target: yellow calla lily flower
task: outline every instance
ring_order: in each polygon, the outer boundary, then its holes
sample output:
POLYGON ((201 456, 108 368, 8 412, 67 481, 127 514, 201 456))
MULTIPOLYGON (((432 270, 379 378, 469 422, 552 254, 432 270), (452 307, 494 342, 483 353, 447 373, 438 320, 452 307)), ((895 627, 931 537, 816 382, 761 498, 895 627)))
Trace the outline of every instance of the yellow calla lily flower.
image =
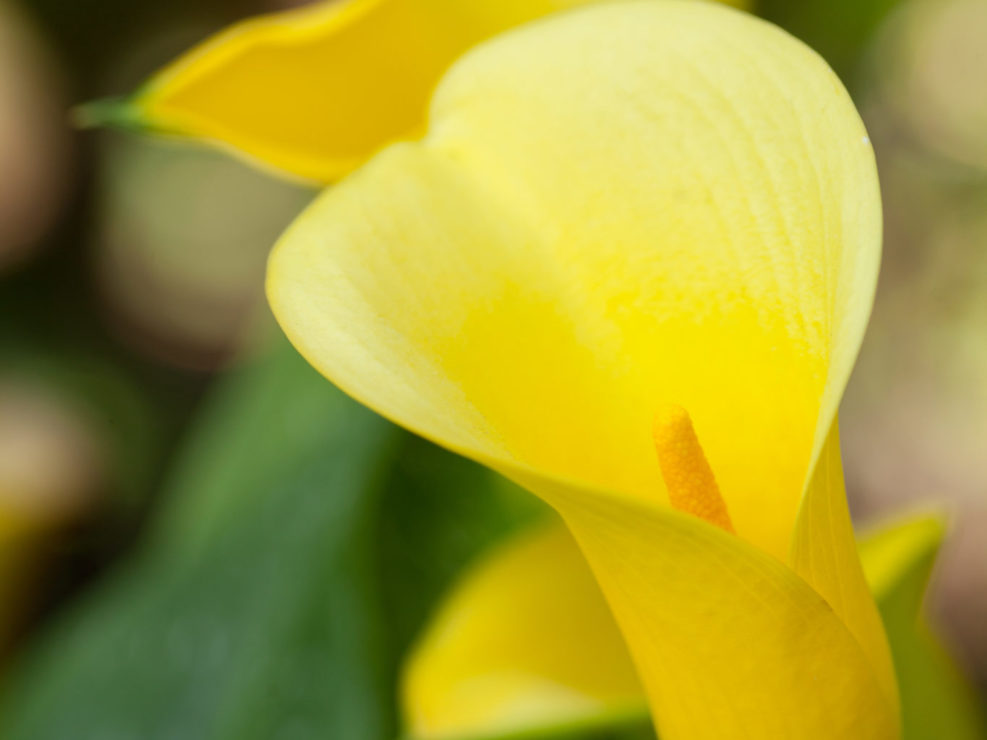
POLYGON ((872 150, 856 111, 836 77, 812 51, 772 25, 712 3, 657 0, 598 5, 554 16, 476 47, 447 72, 431 101, 429 132, 421 142, 392 145, 323 196, 290 228, 271 256, 267 291, 275 314, 299 350, 338 386, 398 423, 494 468, 538 494, 561 514, 591 566, 628 646, 663 738, 895 738, 899 732, 896 682, 883 629, 860 566, 844 495, 834 414, 866 325, 879 262, 880 202, 872 150))
MULTIPOLYGON (((402 705, 408 737, 421 740, 554 735, 569 728, 644 726, 647 720, 646 698, 618 629, 585 562, 565 528, 556 521, 531 529, 499 546, 468 570, 444 601, 404 667, 402 705)), ((906 737, 918 740, 984 737, 969 690, 920 619, 922 598, 930 568, 942 538, 942 525, 936 518, 918 517, 866 534, 859 546, 868 581, 883 615, 903 678, 906 737)))
MULTIPOLYGON (((310 6, 245 21, 217 34, 158 73, 130 101, 93 104, 82 109, 83 123, 116 123, 213 141, 284 173, 316 182, 332 182, 366 160, 374 152, 394 140, 416 136, 423 131, 428 100, 433 87, 450 63, 474 44, 501 31, 542 16, 602 0, 324 0, 310 6)), ((724 0, 742 6, 745 0, 724 0)))

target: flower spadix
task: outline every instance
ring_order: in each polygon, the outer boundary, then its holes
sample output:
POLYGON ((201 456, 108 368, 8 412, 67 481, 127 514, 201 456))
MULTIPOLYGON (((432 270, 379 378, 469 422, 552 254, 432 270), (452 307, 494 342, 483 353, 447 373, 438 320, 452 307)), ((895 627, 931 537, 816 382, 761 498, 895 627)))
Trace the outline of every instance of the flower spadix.
POLYGON ((560 513, 589 562, 625 638, 662 738, 893 738, 898 734, 896 686, 882 627, 861 570, 845 502, 834 414, 869 315, 879 257, 880 207, 872 150, 850 99, 831 71, 812 51, 771 25, 716 4, 661 1, 604 4, 546 18, 479 46, 450 68, 431 101, 429 132, 421 141, 392 145, 319 199, 289 230, 271 257, 268 293, 277 318, 302 353, 341 388, 397 422, 500 471, 541 496, 560 513))
MULTIPOLYGON (((248 20, 215 35, 161 71, 128 100, 97 103, 82 109, 82 121, 116 123, 219 143, 277 171, 317 182, 333 182, 389 142, 422 133, 429 96, 439 77, 458 56, 476 43, 506 29, 542 16, 603 0, 321 0, 306 7, 248 20)), ((741 6, 745 0, 727 0, 741 6)))

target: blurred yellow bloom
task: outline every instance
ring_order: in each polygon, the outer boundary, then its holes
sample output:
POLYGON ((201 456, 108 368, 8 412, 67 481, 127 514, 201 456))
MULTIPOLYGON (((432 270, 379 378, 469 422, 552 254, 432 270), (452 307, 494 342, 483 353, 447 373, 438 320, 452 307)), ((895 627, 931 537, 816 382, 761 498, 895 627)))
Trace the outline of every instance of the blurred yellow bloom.
MULTIPOLYGON (((127 103, 89 107, 87 115, 95 122, 111 121, 219 142, 281 172, 317 182, 331 182, 348 172, 390 141, 422 134, 429 94, 450 63, 472 45, 505 29, 548 14, 602 0, 334 0, 243 22, 206 41, 158 74, 127 103)), ((746 5, 745 0, 724 0, 735 5, 746 5)))
POLYGON ((860 565, 845 501, 835 416, 869 314, 879 261, 880 203, 872 151, 861 122, 840 82, 813 52, 771 25, 711 3, 656 1, 601 4, 548 18, 476 48, 451 67, 432 98, 427 135, 421 142, 394 144, 316 202, 290 229, 271 257, 268 291, 275 314, 300 351, 340 387, 388 417, 523 484, 557 509, 583 552, 620 627, 662 738, 894 738, 899 734, 897 689, 884 632, 860 565))
POLYGON ((402 682, 402 705, 407 735, 418 740, 443 737, 470 738, 571 726, 618 723, 622 717, 646 718, 646 699, 625 644, 589 569, 568 532, 559 523, 536 528, 499 546, 466 574, 441 605, 427 631, 407 661, 402 682))

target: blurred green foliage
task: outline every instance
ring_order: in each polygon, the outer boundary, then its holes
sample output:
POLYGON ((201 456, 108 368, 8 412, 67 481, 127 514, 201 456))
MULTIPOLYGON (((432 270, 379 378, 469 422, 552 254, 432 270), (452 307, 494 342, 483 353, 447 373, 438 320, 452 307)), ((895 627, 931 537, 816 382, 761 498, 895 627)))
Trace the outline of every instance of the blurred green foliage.
POLYGON ((109 488, 116 495, 113 503, 128 507, 139 506, 152 479, 154 459, 162 443, 161 430, 155 423, 155 409, 133 377, 120 367, 97 354, 73 346, 48 344, 10 333, 0 321, 0 367, 7 382, 18 382, 42 388, 87 420, 109 459, 109 488))
MULTIPOLYGON (((915 559, 878 601, 881 614, 889 639, 899 683, 902 707, 903 740, 937 740, 944 737, 953 740, 976 740, 987 737, 987 721, 974 693, 928 624, 922 609, 929 581, 939 549, 941 538, 939 533, 926 547, 916 551, 915 559)), ((903 536, 907 524, 888 529, 891 538, 903 536)))
POLYGON ((822 55, 851 89, 855 86, 857 69, 862 53, 881 23, 893 9, 902 4, 902 0, 755 0, 754 9, 757 14, 777 24, 805 42, 822 55))
POLYGON ((62 617, 8 680, 0 715, 0 735, 6 738, 305 738, 309 737, 386 738, 396 735, 395 676, 401 657, 443 588, 471 555, 535 512, 534 506, 484 470, 398 430, 338 392, 282 341, 267 359, 229 379, 211 399, 170 481, 167 507, 144 549, 62 617))

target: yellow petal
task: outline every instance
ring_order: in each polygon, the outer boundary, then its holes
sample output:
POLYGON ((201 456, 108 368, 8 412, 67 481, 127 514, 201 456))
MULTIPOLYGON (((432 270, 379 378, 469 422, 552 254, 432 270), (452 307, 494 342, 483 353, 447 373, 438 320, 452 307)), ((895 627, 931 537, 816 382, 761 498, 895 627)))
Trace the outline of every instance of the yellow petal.
POLYGON ((659 735, 665 740, 731 738, 898 738, 898 707, 891 703, 863 648, 832 608, 814 590, 780 562, 737 537, 692 516, 662 507, 605 497, 567 485, 551 486, 549 481, 528 480, 561 513, 599 582, 636 663, 659 735))
POLYGON ((492 736, 536 728, 588 725, 613 720, 626 712, 638 717, 645 716, 643 694, 624 643, 590 571, 565 528, 556 523, 533 530, 501 546, 467 574, 433 620, 423 641, 417 646, 404 671, 402 703, 409 733, 413 738, 492 736))
POLYGON ((307 179, 326 182, 339 178, 387 142, 421 132, 428 95, 449 63, 474 43, 505 28, 567 6, 580 4, 580 0, 342 0, 246 21, 210 39, 158 74, 134 99, 132 116, 156 129, 222 142, 270 166, 307 179))
POLYGON ((791 564, 794 570, 824 598, 845 623, 865 651, 890 705, 898 706, 897 684, 892 658, 882 621, 863 570, 847 505, 839 442, 838 425, 834 420, 802 502, 792 546, 791 564))
POLYGON ((475 43, 502 30, 552 12, 593 2, 589 0, 337 0, 240 23, 203 43, 155 76, 124 109, 110 109, 111 116, 163 131, 215 141, 231 147, 267 165, 296 176, 320 182, 334 181, 390 141, 415 135, 423 127, 428 96, 442 73, 456 57, 475 43))
POLYGON ((787 558, 808 471, 825 438, 864 326, 875 279, 880 236, 879 203, 872 151, 844 88, 816 55, 775 27, 711 4, 668 1, 609 5, 575 11, 503 36, 465 56, 446 76, 432 101, 430 134, 422 143, 394 145, 322 198, 291 228, 272 255, 268 293, 281 324, 304 355, 343 389, 398 422, 497 469, 541 495, 562 514, 593 568, 639 668, 656 721, 666 737, 894 737, 897 712, 871 652, 814 589, 779 561, 787 558), (670 402, 687 410, 738 537, 670 508, 651 432, 655 412, 670 402))

